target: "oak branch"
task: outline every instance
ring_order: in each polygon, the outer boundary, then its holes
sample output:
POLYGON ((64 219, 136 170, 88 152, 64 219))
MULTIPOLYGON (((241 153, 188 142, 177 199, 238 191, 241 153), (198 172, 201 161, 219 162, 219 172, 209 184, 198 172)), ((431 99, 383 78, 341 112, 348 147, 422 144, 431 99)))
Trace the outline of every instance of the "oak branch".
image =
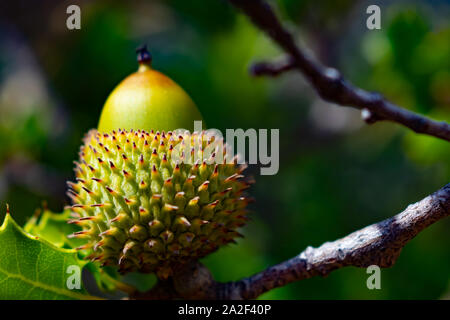
POLYGON ((297 281, 317 276, 325 276, 334 270, 348 266, 365 268, 371 265, 377 265, 383 268, 391 267, 396 261, 403 247, 420 232, 432 224, 450 215, 450 184, 448 184, 435 193, 414 204, 409 205, 404 211, 393 217, 364 228, 336 241, 325 243, 317 248, 309 247, 298 255, 286 261, 271 267, 259 273, 236 282, 220 283, 215 281, 207 268, 197 262, 187 265, 171 278, 160 282, 151 290, 145 293, 136 293, 130 298, 139 299, 253 299, 270 290, 297 281))
POLYGON ((400 107, 384 99, 381 94, 367 91, 355 86, 342 77, 341 73, 335 69, 322 66, 305 53, 295 42, 292 36, 280 23, 270 6, 263 0, 227 0, 232 4, 243 11, 252 20, 254 24, 262 30, 280 46, 287 54, 286 60, 278 63, 258 63, 252 66, 251 71, 256 76, 266 75, 273 76, 294 69, 300 71, 323 100, 343 106, 348 106, 360 109, 363 120, 368 124, 383 120, 395 122, 409 128, 417 133, 427 134, 450 142, 450 126, 447 122, 434 120, 400 107))

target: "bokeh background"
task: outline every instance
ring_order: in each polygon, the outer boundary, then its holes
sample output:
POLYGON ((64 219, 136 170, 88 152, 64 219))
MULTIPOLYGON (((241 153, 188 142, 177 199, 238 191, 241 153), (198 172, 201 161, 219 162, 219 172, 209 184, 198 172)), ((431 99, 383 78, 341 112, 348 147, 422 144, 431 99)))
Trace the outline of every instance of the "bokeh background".
MULTIPOLYGON (((154 57, 153 66, 173 78, 186 89, 197 103, 209 128, 280 128, 280 170, 276 176, 260 176, 258 166, 249 167, 256 181, 250 193, 257 200, 253 207, 252 221, 242 232, 247 236, 237 244, 224 248, 204 259, 218 281, 228 281, 251 275, 297 254, 309 245, 316 246, 393 215, 450 182, 450 148, 447 142, 413 133, 397 125, 384 123, 367 126, 362 122, 358 111, 331 105, 320 100, 299 74, 294 72, 275 78, 252 78, 247 71, 251 62, 279 57, 281 53, 271 41, 225 1, 180 0, 156 1, 38 1, 14 0, 0 3, 0 222, 3 218, 6 203, 10 204, 14 218, 22 225, 44 201, 52 211, 60 211, 68 202, 65 181, 73 178, 72 168, 84 133, 96 126, 102 106, 107 96, 117 83, 137 68, 134 50, 139 44, 147 43, 154 57), (82 29, 70 31, 66 27, 66 9, 71 3, 81 6, 82 29)), ((351 1, 279 0, 271 2, 286 26, 292 30, 301 44, 310 48, 323 63, 338 68, 352 81, 363 88, 379 91, 399 105, 437 119, 450 121, 450 1, 351 1), (366 7, 374 3, 381 7, 382 29, 371 31, 366 28, 366 7)), ((262 295, 267 299, 425 299, 450 298, 450 262, 449 237, 450 223, 448 219, 427 229, 406 246, 394 268, 382 270, 382 290, 368 290, 366 286, 367 275, 364 269, 346 268, 334 272, 325 279, 315 278, 286 286, 262 295)))

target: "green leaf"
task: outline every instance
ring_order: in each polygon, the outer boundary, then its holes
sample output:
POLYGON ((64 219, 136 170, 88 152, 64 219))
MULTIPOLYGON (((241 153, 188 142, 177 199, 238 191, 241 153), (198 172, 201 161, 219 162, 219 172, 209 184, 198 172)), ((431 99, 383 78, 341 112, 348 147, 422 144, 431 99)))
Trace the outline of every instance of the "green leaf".
POLYGON ((81 228, 74 224, 68 224, 67 222, 70 218, 70 210, 66 210, 61 213, 54 213, 46 209, 40 216, 36 215, 31 218, 24 226, 25 231, 48 241, 54 245, 61 248, 75 248, 85 243, 83 239, 72 238, 72 239, 67 238, 68 235, 81 230, 81 228))
POLYGON ((68 285, 73 284, 74 269, 81 271, 86 262, 79 260, 76 250, 58 248, 44 239, 25 233, 9 214, 7 214, 0 231, 0 299, 85 299, 95 299, 95 297, 89 296, 81 284, 79 289, 69 289, 68 285))
MULTIPOLYGON (((64 248, 73 249, 82 245, 85 243, 85 239, 70 238, 72 239, 67 238, 68 235, 81 230, 81 228, 75 224, 68 224, 67 221, 71 218, 70 214, 70 210, 66 210, 61 213, 55 213, 47 209, 45 209, 41 214, 37 214, 30 218, 24 227, 25 231, 48 241, 59 248, 64 248)), ((117 280, 120 276, 117 271, 111 268, 101 268, 98 264, 90 262, 86 262, 85 267, 93 276, 99 288, 103 291, 111 292, 116 290, 122 284, 117 280)), ((88 251, 84 250, 78 250, 78 255, 82 258, 88 254, 88 251)))

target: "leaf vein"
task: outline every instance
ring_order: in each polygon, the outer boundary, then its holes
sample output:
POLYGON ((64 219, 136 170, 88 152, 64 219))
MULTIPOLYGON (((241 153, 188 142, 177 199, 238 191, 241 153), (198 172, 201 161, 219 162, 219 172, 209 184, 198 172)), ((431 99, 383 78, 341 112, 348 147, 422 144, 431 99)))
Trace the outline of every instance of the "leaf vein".
POLYGON ((7 277, 6 279, 10 278, 14 278, 22 281, 34 287, 37 287, 50 292, 60 295, 76 299, 95 299, 95 297, 93 297, 86 295, 66 290, 61 290, 61 289, 50 286, 41 282, 37 282, 26 278, 23 275, 19 274, 14 274, 9 272, 5 270, 0 267, 0 272, 4 273, 7 277))

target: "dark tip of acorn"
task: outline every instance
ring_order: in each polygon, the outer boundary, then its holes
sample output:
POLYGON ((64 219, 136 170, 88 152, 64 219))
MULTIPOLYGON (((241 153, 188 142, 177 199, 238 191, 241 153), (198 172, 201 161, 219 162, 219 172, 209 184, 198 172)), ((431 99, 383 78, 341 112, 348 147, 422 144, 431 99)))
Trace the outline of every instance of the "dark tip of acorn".
POLYGON ((152 61, 152 56, 148 50, 146 44, 145 44, 143 45, 142 45, 136 49, 137 59, 138 63, 141 64, 150 64, 152 61))

